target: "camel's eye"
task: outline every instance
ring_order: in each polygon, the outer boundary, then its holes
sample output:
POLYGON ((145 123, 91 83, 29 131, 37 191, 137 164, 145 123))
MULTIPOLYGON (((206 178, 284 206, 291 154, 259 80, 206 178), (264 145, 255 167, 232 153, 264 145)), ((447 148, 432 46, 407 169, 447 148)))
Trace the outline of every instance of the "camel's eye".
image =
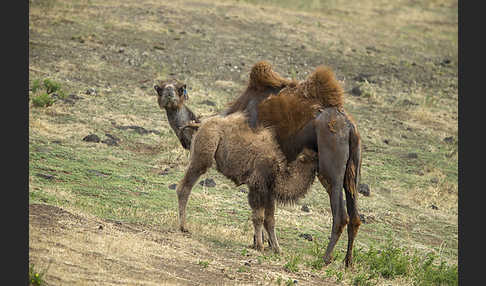
POLYGON ((187 92, 185 87, 181 87, 180 89, 179 87, 179 93, 185 96, 187 95, 187 92))

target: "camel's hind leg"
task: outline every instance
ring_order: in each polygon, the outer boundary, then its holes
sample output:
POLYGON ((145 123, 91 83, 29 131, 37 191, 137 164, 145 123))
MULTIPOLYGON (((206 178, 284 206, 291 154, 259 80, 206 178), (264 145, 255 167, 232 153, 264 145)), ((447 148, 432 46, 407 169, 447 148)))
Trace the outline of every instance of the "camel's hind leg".
POLYGON ((343 119, 335 108, 329 108, 324 110, 316 120, 316 130, 318 146, 319 160, 319 172, 318 177, 320 181, 326 189, 329 195, 333 220, 331 238, 323 258, 326 264, 330 264, 332 254, 335 246, 344 228, 347 224, 349 220, 344 204, 343 193, 343 184, 347 161, 349 156, 348 137, 343 119))
POLYGON ((179 218, 180 230, 184 232, 188 232, 186 225, 186 208, 190 193, 194 185, 200 176, 207 172, 207 170, 211 167, 216 150, 219 142, 219 138, 213 134, 206 133, 206 130, 200 130, 202 131, 197 133, 191 146, 191 154, 190 163, 183 178, 179 183, 176 190, 178 198, 179 218))
POLYGON ((260 251, 264 251, 263 236, 263 225, 265 217, 265 210, 263 196, 254 188, 250 187, 249 190, 248 199, 250 206, 252 209, 252 220, 254 228, 254 241, 253 248, 260 251))
POLYGON ((359 216, 357 203, 358 195, 357 189, 361 166, 361 143, 359 134, 355 125, 351 122, 352 127, 349 134, 350 138, 350 154, 346 169, 344 184, 346 199, 347 210, 350 220, 350 221, 347 227, 348 235, 348 246, 345 258, 345 263, 346 267, 352 265, 353 259, 352 254, 354 241, 361 223, 361 220, 359 216))
POLYGON ((275 200, 272 198, 268 198, 265 202, 265 211, 264 216, 265 214, 264 223, 264 227, 268 234, 268 241, 270 246, 274 251, 276 253, 280 253, 281 251, 276 235, 275 230, 275 220, 274 216, 275 212, 275 200))

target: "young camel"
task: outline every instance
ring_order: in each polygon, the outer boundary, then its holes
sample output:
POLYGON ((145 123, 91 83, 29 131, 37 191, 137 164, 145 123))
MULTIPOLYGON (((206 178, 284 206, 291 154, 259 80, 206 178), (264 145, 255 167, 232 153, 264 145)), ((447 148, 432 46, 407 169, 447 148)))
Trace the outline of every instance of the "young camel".
POLYGON ((249 189, 248 199, 252 212, 252 220, 254 228, 254 248, 263 252, 263 227, 267 231, 270 246, 277 253, 281 252, 275 232, 275 221, 274 214, 276 201, 285 203, 294 202, 305 195, 313 182, 317 169, 317 153, 305 148, 292 163, 288 163, 275 140, 274 135, 270 129, 266 128, 251 129, 248 125, 246 116, 241 112, 237 112, 225 117, 217 116, 209 118, 202 122, 192 141, 190 163, 177 187, 180 229, 186 233, 186 207, 191 190, 200 176, 207 172, 215 160, 217 170, 231 180, 237 185, 246 184, 249 189))

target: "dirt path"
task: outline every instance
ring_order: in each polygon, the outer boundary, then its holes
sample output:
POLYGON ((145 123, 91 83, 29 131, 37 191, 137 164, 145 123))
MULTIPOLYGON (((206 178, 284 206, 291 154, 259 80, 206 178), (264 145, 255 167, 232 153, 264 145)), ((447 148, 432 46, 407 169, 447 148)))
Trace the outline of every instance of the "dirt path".
MULTIPOLYGON (((29 248, 31 263, 48 268, 45 278, 49 285, 254 285, 267 285, 275 281, 282 271, 280 266, 268 264, 258 265, 255 258, 258 253, 250 253, 247 258, 238 253, 220 250, 216 252, 187 235, 176 232, 162 232, 145 227, 104 220, 73 213, 57 207, 43 204, 30 204, 29 209, 29 248), (244 264, 247 272, 237 271, 244 264), (203 262, 209 262, 206 267, 203 262)), ((314 274, 303 272, 292 276, 292 280, 297 280, 299 285, 338 285, 330 281, 326 281, 314 274)), ((284 282, 290 278, 282 277, 284 282)))

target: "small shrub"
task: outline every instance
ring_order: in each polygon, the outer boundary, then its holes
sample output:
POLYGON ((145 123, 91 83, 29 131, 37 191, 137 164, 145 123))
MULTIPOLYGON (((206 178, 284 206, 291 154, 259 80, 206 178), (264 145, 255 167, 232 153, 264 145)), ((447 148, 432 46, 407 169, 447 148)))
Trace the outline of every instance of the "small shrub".
MULTIPOLYGON (((445 261, 441 261, 439 265, 435 265, 434 262, 436 260, 437 256, 430 252, 423 261, 423 263, 417 263, 418 265, 414 274, 414 279, 415 285, 425 286, 432 285, 458 285, 458 269, 457 265, 450 266, 446 265, 445 261)), ((421 261, 418 258, 417 261, 421 261)))
POLYGON ((32 100, 33 105, 37 107, 45 107, 49 106, 53 104, 55 100, 48 94, 47 93, 43 93, 43 94, 36 96, 33 97, 32 100))
POLYGON ((314 259, 308 262, 306 262, 306 264, 316 270, 320 270, 324 266, 324 262, 323 257, 325 253, 325 248, 323 245, 319 245, 317 239, 313 241, 313 245, 308 253, 314 258, 314 259))
POLYGON ((291 256, 290 260, 284 265, 284 269, 290 272, 291 272, 295 273, 299 271, 298 265, 301 261, 301 257, 298 255, 294 256, 291 256))
POLYGON ((37 107, 44 107, 52 105, 56 100, 61 98, 65 98, 65 94, 61 87, 60 83, 53 81, 49 79, 44 79, 41 84, 41 80, 37 79, 32 84, 32 91, 34 94, 34 96, 32 99, 32 103, 37 107), (46 92, 41 92, 43 88, 46 92), (35 95, 35 94, 40 93, 40 95, 35 95))
POLYGON ((246 266, 240 266, 237 270, 237 272, 249 272, 250 269, 246 266))
POLYGON ((56 92, 60 90, 60 84, 49 79, 44 79, 43 83, 47 93, 50 94, 56 92))
POLYGON ((458 269, 457 265, 448 265, 442 260, 439 264, 434 263, 437 258, 436 254, 430 253, 425 256, 417 253, 411 253, 402 247, 397 247, 394 243, 390 235, 385 244, 376 250, 373 246, 367 251, 360 249, 354 250, 354 262, 358 271, 352 276, 352 285, 375 285, 375 279, 379 277, 392 280, 398 277, 404 277, 411 280, 414 285, 422 286, 443 285, 458 285, 458 269))
POLYGON ((41 87, 41 82, 38 78, 36 81, 35 79, 32 85, 32 89, 31 87, 33 93, 36 93, 41 87))
POLYGON ((209 266, 209 262, 207 261, 199 261, 198 264, 204 268, 207 268, 209 266))
POLYGON ((288 286, 292 286, 296 284, 295 283, 293 279, 289 278, 286 282, 287 283, 284 285, 288 286))
POLYGON ((43 278, 48 269, 48 268, 43 271, 39 272, 34 269, 35 268, 33 264, 30 264, 29 269, 29 285, 39 286, 41 285, 45 285, 43 278))

